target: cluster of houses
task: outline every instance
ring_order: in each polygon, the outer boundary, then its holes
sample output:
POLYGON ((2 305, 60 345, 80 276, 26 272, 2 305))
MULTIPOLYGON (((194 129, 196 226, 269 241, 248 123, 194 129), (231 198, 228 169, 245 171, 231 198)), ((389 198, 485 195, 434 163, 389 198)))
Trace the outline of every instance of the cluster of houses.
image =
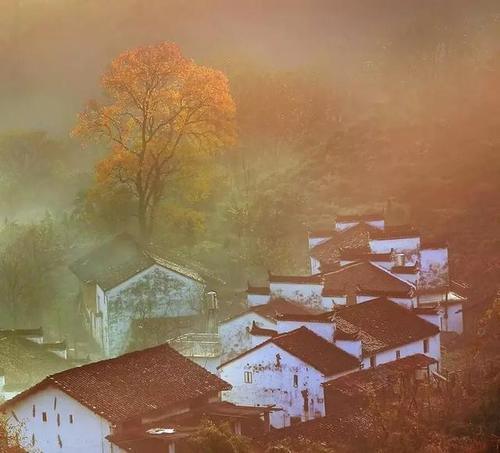
POLYGON ((427 243, 414 228, 386 226, 382 215, 338 217, 332 230, 309 232, 310 273, 306 276, 269 274, 266 286, 248 286, 245 309, 217 323, 218 305, 216 293, 207 291, 206 279, 196 272, 149 253, 124 234, 78 260, 71 268, 80 281, 80 306, 90 333, 104 359, 77 367, 54 368, 51 374, 12 397, 1 406, 13 430, 22 427, 25 448, 44 451, 99 452, 183 451, 203 418, 229 423, 234 433, 261 439, 291 436, 304 430, 320 431, 339 424, 339 416, 363 403, 371 389, 390 387, 396 375, 418 380, 441 376, 441 334, 461 334, 464 327, 463 310, 468 302, 459 285, 450 280, 447 244, 427 243))

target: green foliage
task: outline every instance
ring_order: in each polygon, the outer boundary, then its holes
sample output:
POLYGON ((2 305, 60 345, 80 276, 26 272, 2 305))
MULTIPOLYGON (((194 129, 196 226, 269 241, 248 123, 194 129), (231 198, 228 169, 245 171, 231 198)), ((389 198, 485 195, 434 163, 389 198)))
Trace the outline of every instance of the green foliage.
POLYGON ((204 421, 200 430, 193 436, 189 440, 189 445, 193 452, 200 453, 250 453, 251 451, 249 439, 233 434, 228 424, 218 425, 210 421, 204 421))

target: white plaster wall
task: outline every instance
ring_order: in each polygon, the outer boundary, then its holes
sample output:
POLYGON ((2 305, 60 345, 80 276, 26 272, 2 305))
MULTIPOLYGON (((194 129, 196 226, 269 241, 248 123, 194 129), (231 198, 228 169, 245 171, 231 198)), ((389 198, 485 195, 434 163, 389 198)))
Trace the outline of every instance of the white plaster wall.
POLYGON ((425 288, 442 287, 448 285, 449 281, 448 256, 448 248, 442 248, 438 249, 420 249, 420 265, 419 288, 425 288))
POLYGON ((270 338, 272 338, 270 336, 258 335, 251 335, 251 348, 253 348, 266 341, 270 338))
POLYGON ((312 275, 316 274, 320 272, 320 261, 315 258, 311 256, 310 258, 310 262, 311 274, 312 275))
POLYGON ((339 232, 345 231, 357 225, 360 222, 355 221, 353 222, 336 222, 335 225, 335 230, 339 232))
POLYGON ((439 313, 435 313, 437 314, 418 314, 418 318, 419 317, 424 320, 435 325, 441 329, 441 317, 439 313))
POLYGON ((300 416, 303 421, 325 415, 324 398, 322 384, 326 379, 321 373, 280 348, 270 343, 222 367, 219 371, 220 377, 228 382, 233 386, 232 390, 223 393, 223 400, 238 404, 254 406, 274 405, 284 410, 271 413, 271 424, 276 428, 281 428, 290 424, 290 416, 300 416), (305 414, 303 407, 304 402, 301 391, 308 389, 309 411, 305 414), (252 372, 252 383, 244 383, 244 371, 252 372), (294 387, 293 382, 293 375, 298 375, 298 386, 294 387), (277 353, 280 357, 280 366, 277 366, 277 353))
POLYGON ((112 451, 111 444, 104 438, 112 432, 109 422, 94 413, 63 392, 54 387, 50 387, 39 391, 14 404, 7 412, 9 426, 15 429, 19 424, 12 415, 13 410, 22 425, 23 437, 23 446, 29 451, 41 451, 45 453, 61 452, 78 453, 103 453, 112 451), (42 422, 42 412, 47 412, 47 422, 42 422), (32 444, 32 434, 35 434, 36 441, 34 448, 32 444), (69 414, 73 415, 73 424, 69 424, 69 414), (60 427, 57 423, 57 414, 60 414, 60 427), (58 434, 62 442, 62 448, 58 442, 58 434), (54 398, 58 399, 54 410, 54 398), (35 405, 35 417, 33 417, 33 405, 35 405))
POLYGON ((270 295, 264 295, 250 294, 251 293, 247 294, 247 302, 248 306, 252 307, 254 306, 263 305, 269 302, 271 298, 270 295))
POLYGON ((385 226, 385 220, 375 220, 371 221, 367 221, 366 223, 372 226, 381 230, 384 230, 385 226))
POLYGON ((292 331, 301 327, 305 327, 310 330, 317 335, 320 336, 332 344, 335 331, 335 326, 333 322, 322 322, 300 321, 296 321, 284 320, 278 319, 277 324, 277 329, 278 333, 283 333, 292 331))
POLYGON ((117 356, 126 350, 130 340, 130 327, 133 319, 142 319, 156 317, 167 317, 190 316, 201 313, 204 290, 204 284, 177 273, 158 265, 154 265, 114 288, 106 292, 107 302, 107 323, 109 335, 109 344, 107 356, 117 356))
POLYGON ((249 331, 254 321, 259 327, 276 330, 276 324, 269 319, 250 311, 238 317, 227 321, 219 325, 218 331, 222 349, 222 355, 221 362, 228 360, 236 355, 253 347, 252 336, 249 331))
POLYGON ((362 355, 362 344, 360 340, 355 340, 351 341, 345 340, 335 340, 334 344, 340 349, 357 358, 361 359, 362 355))
POLYGON ((331 297, 327 296, 322 296, 321 305, 323 310, 327 311, 331 311, 333 309, 334 305, 346 305, 347 301, 347 296, 335 296, 331 297))
POLYGON ((331 239, 332 236, 325 236, 323 237, 309 237, 308 241, 309 247, 309 249, 311 249, 320 244, 325 242, 330 239, 331 239))
POLYGON ((321 308, 321 295, 323 287, 323 284, 297 283, 279 283, 271 282, 270 287, 271 295, 275 297, 281 297, 303 304, 312 308, 321 308))
POLYGON ((383 239, 372 239, 368 242, 372 253, 389 253, 393 250, 397 253, 404 253, 406 257, 406 265, 414 265, 417 261, 419 257, 418 251, 420 246, 420 237, 415 237, 413 238, 383 239))
POLYGON ((442 321, 442 325, 441 330, 449 332, 455 332, 459 334, 463 334, 463 320, 462 303, 458 303, 454 304, 449 304, 443 308, 444 313, 441 314, 442 321), (447 314, 447 317, 444 315, 447 314))
MULTIPOLYGON (((422 339, 417 341, 404 345, 376 354, 376 366, 396 360, 396 351, 400 350, 400 358, 420 353, 424 354, 424 343, 422 339)), ((440 335, 438 334, 428 338, 429 342, 429 352, 425 354, 435 359, 440 362, 441 358, 440 349, 440 335)), ((363 359, 363 368, 370 368, 370 360, 368 356, 363 359)))

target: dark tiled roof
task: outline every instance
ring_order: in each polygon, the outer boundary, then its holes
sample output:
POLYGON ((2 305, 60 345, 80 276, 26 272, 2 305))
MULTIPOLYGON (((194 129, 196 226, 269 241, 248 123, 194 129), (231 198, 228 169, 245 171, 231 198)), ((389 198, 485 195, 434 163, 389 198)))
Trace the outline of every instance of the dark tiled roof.
POLYGON ((329 381, 323 384, 329 390, 338 391, 348 396, 352 396, 374 392, 389 385, 394 384, 394 377, 399 375, 412 373, 419 369, 424 368, 436 362, 436 360, 423 354, 416 354, 380 365, 376 367, 358 371, 329 381))
POLYGON ((340 250, 351 249, 356 249, 360 253, 364 252, 369 253, 369 240, 370 234, 381 231, 377 228, 362 222, 353 227, 341 232, 335 232, 332 238, 312 248, 310 252, 311 255, 322 263, 322 265, 337 261, 339 256, 340 250))
POLYGON ((413 288, 410 284, 398 278, 387 271, 369 262, 356 262, 344 266, 336 271, 324 274, 325 283, 324 288, 324 294, 327 295, 331 292, 336 292, 340 293, 346 290, 351 290, 357 288, 361 288, 366 291, 374 290, 379 291, 410 292, 413 288))
POLYGON ((272 342, 282 349, 318 370, 325 375, 331 375, 351 370, 358 369, 360 365, 358 359, 347 353, 303 326, 295 330, 280 334, 243 353, 219 366, 219 368, 242 357, 267 344, 272 342))
POLYGON ((268 287, 261 287, 251 286, 249 283, 247 290, 246 289, 247 294, 258 295, 270 295, 270 288, 268 287))
POLYGON ((377 240, 390 239, 411 238, 420 237, 419 233, 413 226, 407 225, 402 225, 398 226, 393 226, 387 227, 383 230, 378 229, 370 233, 370 239, 377 240))
POLYGON ((343 260, 358 261, 384 262, 392 262, 392 253, 363 253, 358 251, 354 249, 352 250, 348 249, 344 249, 340 251, 339 259, 343 260))
POLYGON ((313 310, 301 304, 294 302, 281 298, 272 298, 268 303, 251 307, 250 310, 265 317, 276 319, 278 315, 305 315, 315 313, 313 310))
POLYGON ((409 275, 418 273, 418 267, 415 265, 411 266, 395 266, 391 268, 391 272, 397 274, 407 274, 409 275))
POLYGON ((50 376, 36 386, 22 393, 5 404, 10 404, 25 397, 29 393, 46 386, 55 386, 91 410, 113 423, 117 423, 150 413, 156 410, 188 402, 199 397, 231 388, 229 384, 183 356, 167 345, 161 345, 156 347, 130 353, 111 359, 105 360, 74 368, 50 376))
POLYGON ((281 314, 277 316, 277 320, 290 321, 316 322, 323 323, 330 323, 333 321, 330 319, 325 317, 323 313, 313 313, 311 314, 281 314))
POLYGON ((337 326, 348 333, 353 333, 359 330, 364 352, 370 354, 390 349, 435 335, 440 332, 438 327, 420 318, 413 312, 395 303, 384 298, 380 298, 350 306, 340 307, 334 311, 337 326))
POLYGON ((326 444, 328 446, 346 445, 350 447, 349 451, 368 451, 366 443, 368 438, 376 436, 383 435, 382 430, 372 417, 366 414, 365 411, 359 410, 355 411, 351 409, 348 413, 330 415, 312 420, 296 424, 280 429, 273 430, 269 433, 256 440, 259 445, 263 445, 263 451, 265 446, 272 445, 286 439, 290 439, 293 446, 293 440, 305 439, 326 444))
POLYGON ((257 325, 253 322, 251 329, 249 333, 252 335, 259 336, 273 337, 277 335, 277 331, 275 330, 262 328, 257 325))
POLYGON ((448 248, 448 243, 445 241, 440 241, 424 239, 422 240, 421 241, 420 248, 423 249, 444 249, 448 248))
POLYGON ((269 273, 268 279, 270 283, 286 283, 309 284, 322 284, 322 277, 319 275, 294 276, 284 275, 276 275, 269 273))
POLYGON ((18 388, 25 389, 37 383, 48 375, 67 369, 75 365, 72 361, 66 360, 47 350, 46 345, 36 343, 17 335, 6 335, 0 331, 0 367, 5 374, 6 382, 9 385, 14 385, 18 388))
POLYGON ((70 268, 75 275, 82 281, 88 283, 94 282, 99 284, 104 290, 110 289, 127 280, 131 277, 155 264, 162 266, 180 274, 199 281, 203 281, 201 277, 196 273, 184 267, 177 264, 153 255, 149 254, 128 234, 122 234, 94 249, 89 253, 73 263, 70 268))

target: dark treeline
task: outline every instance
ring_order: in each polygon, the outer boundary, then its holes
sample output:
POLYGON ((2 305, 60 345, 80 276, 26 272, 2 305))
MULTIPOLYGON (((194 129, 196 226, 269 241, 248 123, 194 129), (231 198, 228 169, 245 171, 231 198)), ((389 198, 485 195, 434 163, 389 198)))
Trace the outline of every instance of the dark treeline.
POLYGON ((0 235, 1 305, 7 309, 9 326, 44 323, 57 337, 73 331, 75 283, 66 266, 85 248, 123 230, 137 231, 127 193, 95 190, 95 164, 109 151, 104 147, 84 148, 69 135, 86 100, 99 95, 99 78, 114 56, 132 47, 162 41, 178 42, 186 56, 226 72, 237 109, 238 144, 210 163, 202 162, 172 188, 158 215, 153 242, 159 251, 177 260, 200 265, 226 281, 225 297, 235 303, 248 278, 257 281, 270 269, 276 272, 306 272, 306 228, 330 226, 336 213, 385 209, 390 199, 394 222, 411 221, 434 237, 449 239, 454 276, 475 284, 479 296, 488 296, 499 280, 498 243, 500 149, 500 7, 496 1, 430 1, 423 2, 387 0, 381 2, 353 1, 202 2, 117 0, 107 1, 0 1, 0 55, 3 69, 0 75, 0 213, 4 219, 0 235))

